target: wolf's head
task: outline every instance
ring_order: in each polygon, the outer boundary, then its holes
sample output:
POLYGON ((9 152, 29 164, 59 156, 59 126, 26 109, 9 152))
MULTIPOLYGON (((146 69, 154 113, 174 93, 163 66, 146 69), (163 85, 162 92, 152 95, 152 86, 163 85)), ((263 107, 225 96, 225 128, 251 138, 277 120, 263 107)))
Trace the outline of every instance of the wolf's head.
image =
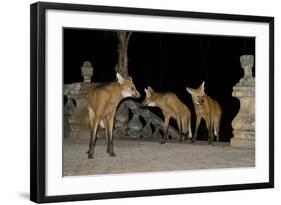
POLYGON ((149 85, 147 89, 145 88, 144 90, 146 94, 146 96, 144 100, 141 105, 144 106, 149 106, 151 107, 156 106, 156 102, 155 101, 156 97, 155 92, 149 85))
POLYGON ((203 81, 202 83, 197 89, 186 87, 187 92, 191 94, 193 102, 196 105, 200 105, 204 104, 205 94, 206 96, 205 89, 205 85, 204 87, 205 82, 203 81))
POLYGON ((117 72, 116 75, 118 82, 121 88, 121 93, 123 98, 130 97, 138 98, 140 97, 140 93, 139 92, 136 88, 131 77, 130 76, 126 77, 124 77, 117 72))

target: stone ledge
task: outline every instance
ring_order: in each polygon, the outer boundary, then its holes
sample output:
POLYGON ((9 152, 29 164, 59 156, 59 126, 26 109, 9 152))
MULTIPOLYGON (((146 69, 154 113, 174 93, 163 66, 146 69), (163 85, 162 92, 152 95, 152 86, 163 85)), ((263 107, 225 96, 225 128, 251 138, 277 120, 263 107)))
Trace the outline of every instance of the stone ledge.
POLYGON ((255 147, 255 140, 245 139, 232 138, 230 143, 231 147, 240 148, 250 148, 254 149, 255 147))

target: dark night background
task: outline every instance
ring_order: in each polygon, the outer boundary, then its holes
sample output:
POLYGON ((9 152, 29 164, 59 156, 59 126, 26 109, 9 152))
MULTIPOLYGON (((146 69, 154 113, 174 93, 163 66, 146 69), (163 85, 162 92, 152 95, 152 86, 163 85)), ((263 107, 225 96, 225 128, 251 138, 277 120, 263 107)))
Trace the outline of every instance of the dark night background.
MULTIPOLYGON (((207 94, 218 101, 222 108, 223 112, 222 121, 220 131, 220 140, 229 141, 232 136, 231 122, 239 110, 239 103, 238 99, 232 97, 232 88, 240 79, 243 75, 243 71, 240 65, 239 57, 244 54, 255 54, 255 39, 251 37, 218 36, 206 35, 174 34, 166 33, 136 32, 134 31, 129 42, 128 55, 129 60, 128 65, 128 70, 133 79, 137 89, 141 92, 142 98, 138 101, 142 101, 145 95, 143 89, 149 85, 156 91, 172 91, 189 107, 192 113, 192 129, 194 134, 195 117, 193 105, 190 95, 185 91, 185 86, 196 88, 205 80, 205 85, 207 94)), ((63 50, 64 60, 64 84, 83 81, 80 68, 85 60, 90 60, 94 68, 92 82, 100 82, 111 81, 115 79, 115 74, 114 67, 117 61, 117 40, 115 31, 64 28, 63 32, 64 42, 63 50)), ((202 124, 199 129, 199 134, 198 139, 207 139, 206 130, 202 124)), ((150 109, 158 114, 162 112, 157 108, 150 109)))

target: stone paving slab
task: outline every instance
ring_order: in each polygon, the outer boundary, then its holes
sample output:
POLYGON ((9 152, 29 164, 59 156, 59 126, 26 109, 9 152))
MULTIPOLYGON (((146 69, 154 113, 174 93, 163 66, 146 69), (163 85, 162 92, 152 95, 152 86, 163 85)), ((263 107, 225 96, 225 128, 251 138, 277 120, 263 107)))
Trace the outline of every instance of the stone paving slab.
POLYGON ((226 168, 249 167, 255 166, 255 149, 242 149, 230 147, 229 143, 219 142, 215 142, 210 146, 206 141, 202 142, 198 141, 194 144, 190 144, 189 140, 181 143, 175 140, 170 140, 165 144, 159 144, 159 140, 147 139, 118 139, 114 141, 114 147, 117 157, 110 157, 106 152, 106 144, 104 139, 98 139, 96 145, 94 159, 88 159, 86 152, 88 149, 89 140, 81 139, 77 140, 71 139, 64 139, 64 158, 63 162, 64 176, 92 175, 101 174, 113 174, 124 173, 147 172, 169 171, 188 170, 209 169, 226 168))

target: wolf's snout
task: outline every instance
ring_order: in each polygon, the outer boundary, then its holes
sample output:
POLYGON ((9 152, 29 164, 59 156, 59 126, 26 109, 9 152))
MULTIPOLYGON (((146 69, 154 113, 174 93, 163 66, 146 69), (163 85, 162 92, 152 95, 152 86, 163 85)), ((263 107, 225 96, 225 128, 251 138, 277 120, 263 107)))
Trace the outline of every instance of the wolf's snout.
POLYGON ((137 98, 141 97, 140 93, 137 91, 133 93, 133 95, 136 99, 137 98))

